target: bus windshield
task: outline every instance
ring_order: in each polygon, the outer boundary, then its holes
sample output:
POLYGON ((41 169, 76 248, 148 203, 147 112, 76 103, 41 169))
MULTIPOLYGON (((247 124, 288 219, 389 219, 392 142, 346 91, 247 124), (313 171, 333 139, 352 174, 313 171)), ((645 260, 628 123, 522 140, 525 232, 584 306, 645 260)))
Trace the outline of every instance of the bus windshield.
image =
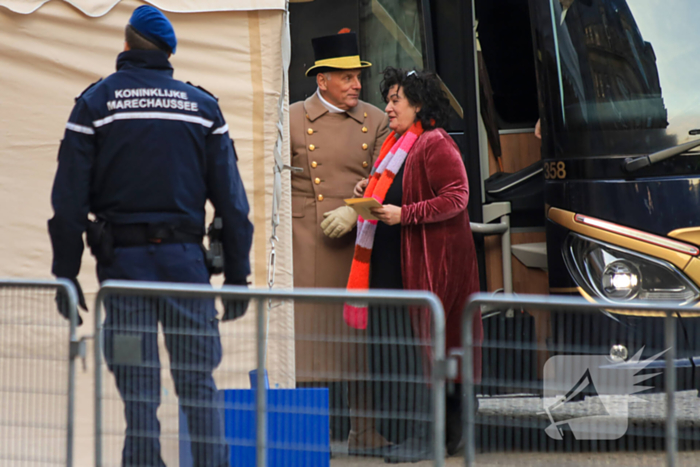
POLYGON ((361 57, 374 65, 363 71, 363 99, 384 110, 385 104, 381 96, 379 85, 382 79, 382 71, 388 66, 409 69, 422 69, 425 65, 423 41, 422 18, 418 0, 362 0, 360 6, 361 57))
POLYGON ((539 83, 539 94, 544 130, 545 157, 573 157, 645 154, 697 139, 688 132, 700 128, 700 30, 696 19, 700 20, 700 11, 696 0, 537 0, 531 0, 531 6, 539 83))

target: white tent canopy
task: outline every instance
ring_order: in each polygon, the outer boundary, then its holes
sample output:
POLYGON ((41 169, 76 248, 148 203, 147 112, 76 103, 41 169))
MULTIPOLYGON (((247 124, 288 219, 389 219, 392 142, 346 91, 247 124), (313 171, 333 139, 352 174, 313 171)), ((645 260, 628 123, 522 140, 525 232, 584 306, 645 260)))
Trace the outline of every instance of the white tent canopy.
MULTIPOLYGON (((0 277, 49 278, 52 258, 46 222, 53 215, 50 204, 50 193, 56 168, 57 150, 75 97, 91 83, 113 72, 117 55, 123 48, 123 32, 131 12, 142 3, 136 0, 0 0, 0 64, 0 215, 0 277)), ((279 100, 286 83, 284 73, 288 42, 284 0, 158 0, 149 2, 165 11, 174 26, 179 41, 177 54, 171 58, 177 79, 197 84, 217 95, 237 150, 239 165, 251 207, 251 220, 255 226, 254 244, 251 253, 252 279, 256 287, 267 287, 276 146, 279 138, 278 124, 286 112, 286 99, 279 100)), ((293 312, 291 305, 274 307, 270 322, 270 335, 284 336, 269 345, 268 360, 271 383, 288 387, 294 384, 293 312)), ((291 225, 289 175, 282 174, 275 287, 292 288, 291 225)), ((225 354, 234 354, 242 375, 254 367, 254 312, 244 318, 221 326, 233 326, 246 342, 224 342, 225 354)), ((86 249, 79 278, 91 309, 97 287, 94 259, 86 249)), ((77 437, 89 436, 91 431, 80 423, 91 420, 90 407, 79 405, 77 437)), ((282 144, 276 148, 281 154, 276 163, 289 163, 288 145, 282 144)), ((223 381, 216 380, 227 387, 247 387, 247 379, 223 381)), ((79 375, 79 387, 92 387, 90 375, 79 375)), ((32 336, 17 336, 17 342, 2 345, 28 345, 32 336)), ((90 334, 92 313, 81 331, 90 334)), ((283 117, 282 133, 287 142, 288 122, 283 117)))
MULTIPOLYGON (((156 0, 146 2, 164 11, 176 13, 186 13, 236 11, 279 10, 285 10, 285 0, 156 0)), ((122 0, 63 0, 88 16, 93 17, 104 16, 122 0)), ((25 14, 32 13, 51 0, 1 0, 0 5, 16 13, 25 14)))

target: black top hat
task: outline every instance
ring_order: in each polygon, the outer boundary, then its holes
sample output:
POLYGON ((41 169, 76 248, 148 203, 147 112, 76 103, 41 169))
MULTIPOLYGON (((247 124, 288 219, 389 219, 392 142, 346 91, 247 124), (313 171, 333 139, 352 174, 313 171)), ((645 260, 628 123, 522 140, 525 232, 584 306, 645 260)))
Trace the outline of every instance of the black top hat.
POLYGON ((317 74, 332 70, 343 69, 354 69, 371 67, 371 63, 360 60, 356 33, 352 32, 346 32, 312 39, 312 44, 314 51, 315 64, 305 72, 308 77, 313 70, 313 77, 317 74))

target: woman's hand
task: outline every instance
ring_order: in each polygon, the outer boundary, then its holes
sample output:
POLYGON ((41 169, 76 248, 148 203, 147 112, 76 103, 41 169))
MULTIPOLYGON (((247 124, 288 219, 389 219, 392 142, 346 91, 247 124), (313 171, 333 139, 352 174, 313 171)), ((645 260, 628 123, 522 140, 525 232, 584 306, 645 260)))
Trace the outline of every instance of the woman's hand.
POLYGON ((371 209, 372 214, 378 218, 381 221, 388 225, 393 225, 400 224, 401 220, 401 207, 393 205, 384 205, 379 208, 375 208, 371 209))
POLYGON ((355 187, 353 192, 354 196, 358 198, 363 197, 364 193, 365 190, 368 184, 368 179, 363 179, 358 182, 355 187))

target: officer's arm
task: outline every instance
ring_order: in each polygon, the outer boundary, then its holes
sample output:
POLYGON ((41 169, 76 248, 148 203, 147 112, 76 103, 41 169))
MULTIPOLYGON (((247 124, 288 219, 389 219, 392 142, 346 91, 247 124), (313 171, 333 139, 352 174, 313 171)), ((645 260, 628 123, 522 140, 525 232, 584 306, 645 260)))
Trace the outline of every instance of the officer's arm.
POLYGON ((225 259, 224 263, 226 282, 242 284, 250 273, 250 267, 249 256, 252 242, 253 226, 248 219, 249 207, 245 190, 237 166, 235 151, 228 132, 228 128, 219 110, 217 117, 211 131, 207 137, 207 182, 209 197, 223 222, 222 237, 225 259))
POLYGON ((54 214, 48 223, 48 227, 53 249, 52 273, 57 277, 76 278, 79 272, 84 245, 82 235, 86 228, 90 209, 89 197, 90 193, 90 176, 95 154, 95 132, 89 111, 83 99, 78 99, 67 124, 64 136, 60 146, 58 157, 58 167, 55 178, 51 198, 54 214))

